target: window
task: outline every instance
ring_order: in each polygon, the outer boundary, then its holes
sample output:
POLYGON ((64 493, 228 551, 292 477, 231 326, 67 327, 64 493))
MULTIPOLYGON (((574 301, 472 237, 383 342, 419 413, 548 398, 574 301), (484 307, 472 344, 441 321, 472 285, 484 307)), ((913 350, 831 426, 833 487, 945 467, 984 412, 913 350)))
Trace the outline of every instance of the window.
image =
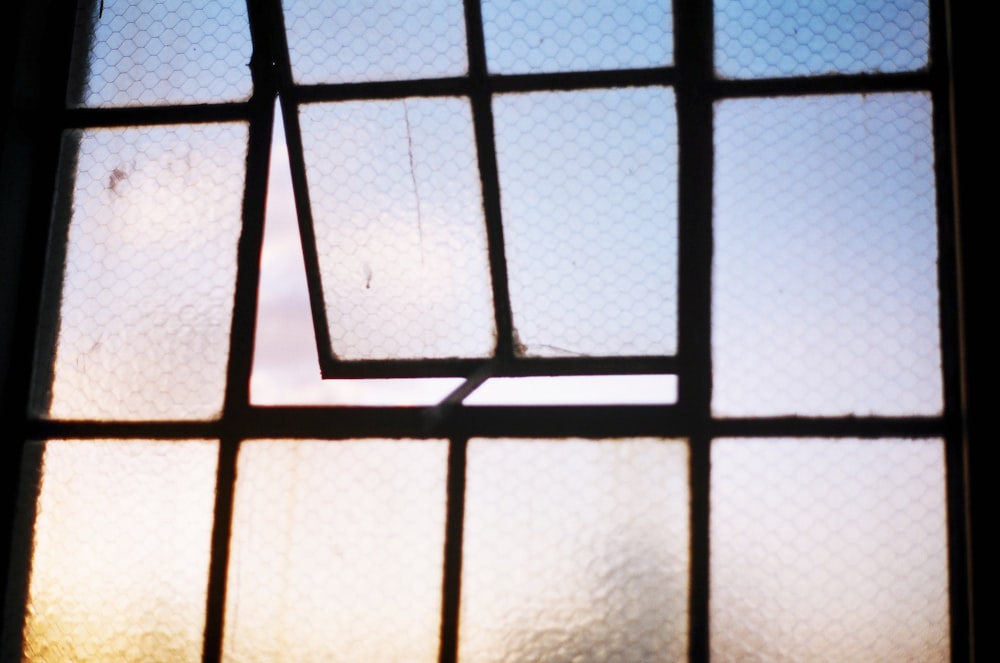
POLYGON ((14 438, 8 514, 15 514, 4 658, 88 660, 152 655, 169 660, 353 658, 420 660, 736 660, 783 651, 793 658, 964 660, 969 657, 963 418, 957 263, 954 232, 949 58, 941 3, 857 4, 844 16, 739 2, 622 6, 573 14, 556 7, 442 2, 372 13, 314 2, 132 4, 97 0, 67 12, 22 8, 24 35, 3 149, 5 296, 4 412, 14 438), (332 380, 453 381, 419 405, 285 403, 252 388, 266 208, 275 116, 286 140, 320 369, 332 380), (590 386, 621 378, 664 391, 650 402, 554 404, 489 396, 489 390, 582 378, 590 386))

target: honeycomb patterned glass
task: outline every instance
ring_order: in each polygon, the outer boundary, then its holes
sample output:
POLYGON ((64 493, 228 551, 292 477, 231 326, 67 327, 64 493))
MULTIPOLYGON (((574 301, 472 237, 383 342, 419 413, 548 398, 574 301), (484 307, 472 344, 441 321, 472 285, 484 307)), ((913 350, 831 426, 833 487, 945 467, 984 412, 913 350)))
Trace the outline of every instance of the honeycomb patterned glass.
POLYGON ((92 661, 187 663, 201 658, 213 513, 217 444, 209 441, 73 440, 45 442, 41 484, 37 505, 22 661, 45 663, 92 661))
POLYGON ((927 66, 929 46, 929 10, 927 0, 890 0, 875 2, 867 0, 715 0, 715 54, 717 71, 723 76, 735 78, 775 77, 838 73, 847 74, 917 70, 927 66))
POLYGON ((677 264, 677 132, 673 91, 667 87, 616 89, 500 95, 494 101, 496 144, 511 302, 519 354, 534 356, 670 355, 676 350, 677 264))
POLYGON ((713 412, 724 415, 904 415, 940 413, 942 405, 941 360, 939 342, 935 189, 930 99, 923 93, 905 93, 724 101, 716 106, 716 149, 713 299, 713 412))
POLYGON ((376 0, 364 3, 353 0, 282 0, 291 65, 296 83, 312 84, 414 79, 464 75, 468 72, 463 4, 461 0, 376 0))
POLYGON ((283 441, 245 442, 239 455, 225 621, 224 660, 245 663, 352 661, 437 661, 440 623, 448 443, 439 440, 401 441, 376 440, 328 441, 283 441))
POLYGON ((477 440, 470 441, 468 453, 459 659, 465 663, 521 661, 544 663, 626 661, 681 661, 687 656, 689 535, 687 446, 683 442, 651 439, 591 440, 477 440))
POLYGON ((673 30, 670 0, 631 0, 612 2, 565 3, 554 0, 531 1, 523 0, 484 0, 482 7, 488 66, 491 71, 503 74, 644 68, 672 64, 673 30))
POLYGON ((212 418, 220 412, 224 392, 245 168, 247 129, 241 124, 82 130, 68 133, 64 141, 50 282, 62 281, 58 312, 54 357, 42 358, 36 378, 36 410, 55 418, 100 419, 212 418))
POLYGON ((913 661, 945 663, 950 660, 948 565, 944 456, 942 440, 909 440, 733 439, 716 441, 712 446, 710 648, 713 661, 913 661))
POLYGON ((72 106, 124 106, 220 102, 241 100, 249 97, 252 86, 249 66, 252 51, 246 3, 240 0, 83 0, 78 8, 68 99, 72 106))
POLYGON ((300 112, 302 132, 325 302, 334 354, 343 359, 378 359, 488 356, 496 342, 481 188, 468 101, 452 98, 412 98, 403 100, 305 105, 300 112))

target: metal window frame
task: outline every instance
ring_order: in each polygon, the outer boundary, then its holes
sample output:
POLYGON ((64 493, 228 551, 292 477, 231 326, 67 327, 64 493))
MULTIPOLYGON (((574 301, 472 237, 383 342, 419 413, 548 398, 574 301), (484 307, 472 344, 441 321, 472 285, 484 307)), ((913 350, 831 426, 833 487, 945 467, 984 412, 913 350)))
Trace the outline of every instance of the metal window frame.
MULTIPOLYGON (((4 360, 3 417, 13 442, 4 448, 3 530, 8 536, 1 562, 8 567, 3 660, 19 656, 20 639, 10 633, 21 625, 29 564, 14 524, 34 519, 30 501, 18 509, 18 493, 33 494, 20 472, 24 440, 59 438, 209 438, 219 440, 220 448, 203 661, 220 660, 236 458, 241 441, 258 438, 447 437, 450 441, 440 661, 456 661, 466 452, 469 437, 591 437, 651 435, 686 438, 690 451, 691 537, 689 661, 709 661, 709 501, 711 440, 718 437, 941 437, 945 439, 948 506, 952 661, 971 660, 991 645, 990 638, 973 638, 973 624, 982 626, 973 611, 972 558, 981 559, 984 546, 969 523, 985 524, 984 489, 988 469, 970 463, 983 423, 969 414, 982 411, 973 355, 983 347, 973 324, 986 299, 971 286, 984 263, 972 249, 983 232, 973 221, 970 167, 956 157, 956 61, 967 66, 976 56, 955 57, 954 16, 962 16, 967 30, 975 13, 956 14, 945 0, 931 0, 931 66, 922 72, 722 81, 712 74, 712 4, 675 1, 675 65, 661 69, 508 76, 488 75, 478 1, 465 0, 470 76, 429 81, 300 86, 292 83, 278 0, 250 0, 254 94, 240 103, 112 109, 66 109, 63 104, 74 2, 50 1, 20 8, 7 29, 13 33, 3 82, 9 82, 0 167, 0 222, 14 279, 0 286, 4 360), (928 91, 932 96, 936 162, 944 411, 940 417, 807 417, 719 418, 711 415, 712 104, 724 98, 897 91, 928 91), (471 98, 485 204, 498 336, 497 355, 487 361, 337 362, 330 351, 324 361, 324 374, 350 377, 461 375, 468 383, 435 407, 263 407, 250 405, 249 389, 266 185, 275 97, 280 92, 315 314, 318 274, 309 218, 301 142, 297 129, 297 105, 306 102, 455 94, 471 98), (246 120, 250 138, 225 403, 221 417, 214 421, 109 422, 43 420, 27 416, 27 402, 60 133, 64 128, 225 121, 246 120), (490 98, 496 92, 652 85, 672 85, 677 99, 679 146, 679 300, 678 351, 676 357, 528 360, 514 356, 505 272, 490 98), (628 406, 462 407, 461 397, 492 375, 620 373, 675 372, 680 394, 672 406, 628 406), (959 234, 958 202, 966 212, 959 234)), ((965 134, 963 149, 977 139, 965 134)))

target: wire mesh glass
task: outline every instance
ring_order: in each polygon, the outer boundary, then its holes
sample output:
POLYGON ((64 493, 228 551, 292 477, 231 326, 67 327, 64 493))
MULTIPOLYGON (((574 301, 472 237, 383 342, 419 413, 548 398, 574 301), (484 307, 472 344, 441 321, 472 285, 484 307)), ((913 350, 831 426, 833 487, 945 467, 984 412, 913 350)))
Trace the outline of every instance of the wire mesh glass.
POLYGON ((241 227, 247 133, 245 124, 208 124, 78 130, 65 134, 48 277, 47 328, 43 332, 36 376, 35 411, 51 417, 77 419, 164 419, 209 418, 217 415, 223 403, 235 282, 237 245, 241 227))
POLYGON ((943 406, 937 275, 937 217, 930 98, 924 92, 732 100, 717 104, 713 286, 713 412, 724 415, 891 415, 938 414, 943 406))
POLYGON ((673 90, 661 87, 497 95, 494 100, 496 145, 510 293, 518 353, 528 356, 670 355, 676 350, 677 302, 677 133, 673 90))
POLYGON ((222 102, 247 99, 252 88, 249 66, 252 49, 246 3, 238 0, 83 0, 78 7, 68 96, 71 106, 128 106, 222 102))
POLYGON ((948 544, 943 443, 938 439, 726 439, 712 443, 710 636, 712 661, 917 661, 946 663, 950 659, 948 544))

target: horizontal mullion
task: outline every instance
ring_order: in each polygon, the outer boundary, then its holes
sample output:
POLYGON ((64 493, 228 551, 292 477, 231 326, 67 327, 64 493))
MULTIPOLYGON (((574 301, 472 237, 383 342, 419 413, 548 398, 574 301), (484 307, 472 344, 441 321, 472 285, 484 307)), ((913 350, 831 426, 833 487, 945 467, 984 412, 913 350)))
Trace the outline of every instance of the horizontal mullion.
POLYGON ((635 69, 505 75, 490 75, 480 78, 468 76, 426 79, 328 84, 294 85, 282 92, 300 103, 310 103, 326 101, 393 99, 421 96, 468 96, 476 92, 494 93, 629 87, 651 85, 671 85, 675 74, 673 68, 635 69))
POLYGON ((923 90, 929 90, 933 83, 933 77, 930 71, 876 74, 838 74, 802 77, 788 77, 757 79, 715 79, 710 86, 713 98, 765 97, 855 93, 865 94, 870 93, 923 90))
POLYGON ((493 358, 481 359, 417 359, 342 361, 327 358, 322 363, 322 374, 325 379, 339 379, 441 377, 466 377, 477 371, 484 363, 493 363, 492 375, 499 377, 597 375, 672 373, 676 370, 677 360, 673 356, 621 356, 617 357, 557 357, 515 358, 499 361, 493 358))
MULTIPOLYGON (((476 90, 494 93, 629 87, 649 85, 674 85, 675 73, 673 68, 619 70, 507 75, 491 75, 479 84, 470 77, 312 85, 291 85, 280 91, 296 103, 374 99, 390 99, 420 96, 453 96, 470 95, 476 90)), ((935 82, 930 71, 883 74, 863 74, 757 79, 715 79, 711 85, 713 98, 883 92, 929 90, 935 82)), ((203 104, 65 109, 60 113, 59 124, 64 127, 92 127, 223 122, 248 119, 253 111, 249 101, 203 104)))
POLYGON ((910 417, 800 417, 785 417, 714 419, 709 426, 713 437, 909 437, 944 436, 948 430, 945 420, 940 417, 914 416, 910 417))
POLYGON ((76 108, 63 110, 59 121, 63 128, 109 127, 125 126, 209 123, 244 120, 249 120, 255 111, 252 103, 247 101, 215 104, 123 107, 115 108, 76 108))
MULTIPOLYGON (((237 419, 200 422, 147 422, 31 421, 25 426, 28 439, 61 439, 140 438, 144 439, 297 438, 341 439, 383 437, 558 437, 563 436, 610 437, 645 435, 688 437, 695 435, 689 414, 676 405, 556 405, 550 406, 358 407, 250 407, 237 419)), ((938 417, 779 417, 775 418, 712 420, 707 426, 711 437, 922 437, 943 436, 947 431, 946 421, 938 417)))

